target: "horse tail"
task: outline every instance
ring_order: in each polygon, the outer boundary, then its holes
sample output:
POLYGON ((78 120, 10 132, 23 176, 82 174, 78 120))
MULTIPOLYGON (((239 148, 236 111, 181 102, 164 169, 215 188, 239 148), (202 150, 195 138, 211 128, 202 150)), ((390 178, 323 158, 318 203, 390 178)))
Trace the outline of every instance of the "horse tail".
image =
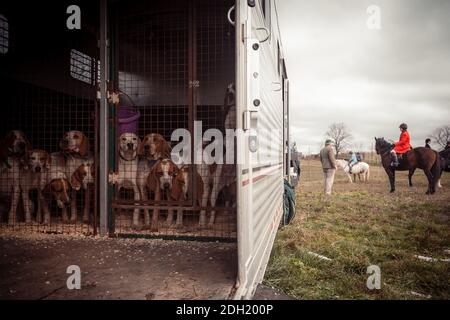
POLYGON ((436 159, 431 169, 431 172, 433 176, 433 185, 436 187, 438 187, 442 172, 441 167, 441 159, 439 153, 435 152, 436 154, 436 159))

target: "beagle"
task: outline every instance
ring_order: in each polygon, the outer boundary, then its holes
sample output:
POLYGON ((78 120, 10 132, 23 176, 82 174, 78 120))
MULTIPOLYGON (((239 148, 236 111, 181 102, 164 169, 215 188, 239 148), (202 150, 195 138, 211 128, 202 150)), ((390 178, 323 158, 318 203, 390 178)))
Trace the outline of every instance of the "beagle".
POLYGON ((74 191, 79 191, 80 189, 84 189, 84 202, 83 221, 88 223, 89 219, 89 212, 91 197, 91 193, 94 193, 95 175, 95 168, 94 163, 88 162, 81 164, 73 173, 70 177, 70 182, 71 186, 74 191))
MULTIPOLYGON (((141 191, 138 187, 137 181, 139 160, 138 155, 138 149, 141 143, 139 137, 133 133, 124 133, 120 135, 118 143, 119 156, 118 163, 118 176, 117 183, 119 191, 121 188, 128 189, 132 189, 134 193, 134 200, 139 201, 141 198, 141 191)), ((132 227, 135 229, 139 229, 139 209, 135 207, 133 214, 133 223, 132 227)))
MULTIPOLYGON (((190 198, 189 192, 189 188, 191 185, 193 179, 196 186, 196 193, 193 197, 196 204, 202 198, 203 190, 203 185, 202 180, 198 172, 191 167, 187 165, 183 165, 179 170, 178 174, 174 178, 171 191, 168 198, 172 201, 180 202, 180 204, 190 198)), ((177 213, 177 217, 175 225, 175 228, 183 228, 183 210, 178 208, 177 213)), ((173 224, 173 210, 169 210, 167 220, 166 222, 169 227, 173 224)))
MULTIPOLYGON (((88 139, 84 133, 76 130, 72 130, 65 133, 60 142, 61 151, 65 157, 66 161, 66 177, 70 179, 78 168, 83 164, 88 164, 93 168, 94 162, 94 155, 89 151, 90 147, 88 139)), ((89 222, 90 194, 91 191, 87 184, 82 186, 85 192, 82 222, 89 222)), ((76 192, 82 188, 72 188, 71 201, 71 217, 70 222, 74 224, 77 220, 77 213, 76 192)))
POLYGON ((32 222, 31 213, 33 210, 33 204, 30 198, 30 191, 37 190, 38 194, 37 222, 41 223, 42 197, 42 191, 45 186, 47 173, 50 169, 51 163, 51 157, 45 150, 36 149, 28 151, 28 152, 24 160, 24 164, 20 176, 20 186, 22 191, 22 195, 25 217, 25 223, 28 224, 32 222))
MULTIPOLYGON (((138 163, 137 176, 137 183, 141 198, 141 200, 146 201, 148 200, 148 191, 154 191, 154 185, 150 186, 153 188, 149 188, 148 179, 150 174, 158 162, 162 159, 170 158, 171 148, 169 144, 162 135, 156 133, 152 133, 145 136, 138 148, 138 155, 140 159, 138 163)), ((153 225, 150 227, 154 231, 158 229, 157 223, 151 223, 148 209, 144 209, 144 222, 145 226, 153 225)), ((137 226, 139 222, 139 216, 135 214, 133 217, 133 225, 137 226)), ((157 220, 158 214, 154 209, 153 216, 153 221, 157 220)))
POLYGON ((216 214, 215 207, 219 192, 223 190, 226 186, 229 193, 233 192, 233 185, 235 182, 235 178, 234 165, 213 163, 212 159, 207 159, 208 154, 204 154, 203 160, 201 164, 196 165, 198 174, 201 178, 200 184, 203 192, 199 201, 202 208, 200 212, 199 223, 199 228, 204 228, 206 225, 206 209, 203 209, 208 206, 208 201, 212 208, 210 214, 210 218, 208 224, 209 229, 214 225, 216 214), (206 164, 211 163, 213 164, 206 164))
MULTIPOLYGON (((147 178, 147 186, 148 190, 154 192, 154 201, 156 206, 160 205, 160 201, 162 200, 162 195, 166 194, 168 199, 172 189, 172 188, 175 177, 179 174, 179 170, 176 164, 172 160, 165 158, 167 159, 161 159, 156 162, 151 169, 147 178)), ((151 231, 158 231, 159 209, 154 208, 152 215, 151 226, 151 231)), ((149 219, 149 214, 147 209, 145 212, 146 217, 145 220, 148 221, 149 219)))
MULTIPOLYGON (((41 204, 44 217, 43 223, 47 225, 50 224, 49 202, 56 199, 57 206, 62 210, 62 221, 65 223, 69 222, 67 208, 71 201, 71 194, 72 188, 66 173, 66 160, 60 152, 51 153, 50 167, 42 177, 42 183, 44 186, 41 193, 41 204)), ((38 209, 37 221, 42 221, 41 214, 38 209)))
POLYGON ((29 141, 23 132, 18 130, 14 130, 9 132, 6 136, 0 143, 0 197, 6 198, 10 204, 8 216, 8 225, 14 225, 16 221, 16 212, 21 192, 20 185, 21 168, 23 163, 23 158, 31 147, 29 141))

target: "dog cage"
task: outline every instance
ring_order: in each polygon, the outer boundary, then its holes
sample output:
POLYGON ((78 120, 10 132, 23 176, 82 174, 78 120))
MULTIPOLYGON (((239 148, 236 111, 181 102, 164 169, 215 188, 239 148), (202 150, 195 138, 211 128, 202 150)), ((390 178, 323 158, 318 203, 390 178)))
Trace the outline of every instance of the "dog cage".
MULTIPOLYGON (((227 88, 235 82, 235 28, 228 17, 235 1, 186 0, 168 1, 136 1, 132 2, 119 0, 112 3, 110 21, 114 91, 119 93, 120 101, 112 111, 116 118, 114 127, 117 144, 114 152, 115 166, 111 168, 119 177, 120 182, 115 182, 112 205, 113 222, 110 231, 118 235, 135 235, 229 239, 236 239, 236 189, 235 168, 232 164, 223 166, 221 178, 232 182, 220 190, 216 204, 212 207, 209 195, 206 207, 200 201, 199 190, 209 184, 204 177, 198 177, 199 166, 192 163, 195 150, 191 154, 191 164, 187 165, 189 173, 188 195, 185 199, 175 200, 170 196, 173 185, 162 191, 160 200, 155 198, 155 191, 149 187, 137 199, 131 182, 121 176, 120 170, 141 170, 139 165, 122 165, 120 140, 122 134, 128 130, 142 140, 149 134, 159 134, 173 147, 179 142, 170 140, 175 129, 187 129, 192 136, 191 146, 194 150, 194 127, 200 125, 202 134, 207 130, 214 128, 225 134, 225 120, 224 101, 227 88), (137 114, 135 127, 123 128, 121 108, 131 108, 137 114), (177 210, 183 210, 183 225, 171 225, 164 222, 172 209, 177 216, 177 210), (216 213, 215 222, 205 227, 199 225, 200 213, 205 210, 209 220, 212 208, 216 213), (151 228, 145 217, 146 209, 152 216, 153 210, 159 210, 157 224, 151 228), (135 210, 139 211, 137 225, 133 218, 135 210)), ((132 158, 141 163, 147 161, 139 152, 132 152, 132 158)), ((157 161, 145 163, 153 169, 157 161)), ((211 172, 217 168, 209 167, 211 172)))
MULTIPOLYGON (((3 138, 12 130, 21 130, 30 141, 30 150, 40 149, 48 153, 52 159, 65 159, 72 156, 62 152, 60 143, 65 132, 76 130, 82 132, 88 140, 94 163, 92 169, 95 177, 97 148, 97 89, 99 78, 98 19, 99 13, 98 3, 91 1, 75 1, 82 9, 81 29, 69 29, 67 19, 71 16, 65 12, 74 3, 66 1, 29 3, 26 10, 22 10, 7 0, 0 4, 1 23, 0 78, 0 87, 2 91, 2 105, 0 109, 0 134, 3 138)), ((72 233, 95 234, 97 217, 97 183, 76 192, 75 199, 78 213, 77 220, 67 221, 62 216, 62 209, 58 207, 51 191, 45 194, 45 201, 49 204, 50 217, 49 221, 38 221, 38 210, 43 207, 38 199, 49 179, 47 175, 37 187, 28 179, 21 179, 21 190, 29 189, 31 204, 31 221, 26 221, 24 211, 24 201, 20 200, 12 222, 8 217, 8 207, 11 197, 7 194, 2 194, 0 229, 5 230, 9 229, 50 233, 72 233), (88 206, 89 218, 83 222, 81 218, 84 206, 88 206), (86 191, 91 194, 88 204, 84 202, 86 191), (23 186, 30 182, 29 188, 23 186)), ((62 172, 63 177, 67 183, 63 185, 71 188, 71 178, 68 172, 62 172)), ((67 200, 64 204, 70 215, 71 206, 67 200)), ((3 162, 1 176, 8 169, 3 162)), ((29 159, 23 158, 19 160, 26 164, 29 159)), ((16 183, 2 179, 2 183, 16 183)), ((33 170, 25 167, 20 170, 33 170)), ((52 169, 57 163, 51 163, 52 169)), ((72 196, 72 192, 67 193, 72 196)))

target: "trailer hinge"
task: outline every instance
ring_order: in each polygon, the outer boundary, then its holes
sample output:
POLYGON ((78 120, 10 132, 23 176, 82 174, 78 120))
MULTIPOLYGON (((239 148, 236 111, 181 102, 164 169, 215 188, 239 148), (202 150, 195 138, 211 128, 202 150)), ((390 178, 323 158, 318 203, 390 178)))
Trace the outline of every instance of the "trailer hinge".
POLYGON ((108 176, 108 182, 110 185, 114 185, 118 183, 119 178, 119 174, 115 172, 113 172, 111 171, 108 176))

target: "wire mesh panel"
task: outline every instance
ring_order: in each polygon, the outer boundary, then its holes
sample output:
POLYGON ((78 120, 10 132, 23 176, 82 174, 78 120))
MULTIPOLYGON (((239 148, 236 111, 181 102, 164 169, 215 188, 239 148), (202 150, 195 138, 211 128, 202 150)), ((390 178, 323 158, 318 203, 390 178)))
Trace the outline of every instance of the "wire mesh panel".
MULTIPOLYGON (((200 165, 193 164, 193 151, 189 162, 174 164, 170 151, 179 142, 170 140, 175 129, 184 129, 191 134, 191 146, 194 146, 194 121, 202 121, 202 132, 213 127, 223 132, 225 119, 224 104, 226 89, 234 80, 234 28, 227 22, 227 11, 233 5, 233 1, 178 1, 128 2, 120 1, 116 9, 117 50, 116 55, 116 89, 120 95, 120 101, 116 107, 117 120, 116 127, 117 148, 116 153, 116 171, 114 211, 116 233, 231 238, 235 237, 235 207, 225 208, 224 190, 220 190, 219 201, 213 205, 209 201, 202 205, 200 190, 207 177, 202 177, 200 165), (218 212, 214 224, 201 223, 201 216, 209 216, 212 209, 218 212)), ((230 182, 234 177, 233 166, 224 169, 231 177, 230 182)), ((234 188, 225 188, 230 192, 234 188)))
POLYGON ((95 156, 97 152, 97 127, 96 122, 97 108, 96 95, 98 79, 97 18, 99 11, 97 5, 86 1, 80 3, 85 9, 83 28, 79 30, 69 30, 66 25, 68 3, 31 5, 27 12, 5 4, 0 5, 0 13, 8 22, 8 41, 3 43, 8 45, 8 49, 0 52, 2 100, 0 111, 0 128, 1 144, 0 163, 1 207, 0 231, 10 230, 33 231, 52 233, 76 233, 95 234, 96 208, 96 175, 95 156))

